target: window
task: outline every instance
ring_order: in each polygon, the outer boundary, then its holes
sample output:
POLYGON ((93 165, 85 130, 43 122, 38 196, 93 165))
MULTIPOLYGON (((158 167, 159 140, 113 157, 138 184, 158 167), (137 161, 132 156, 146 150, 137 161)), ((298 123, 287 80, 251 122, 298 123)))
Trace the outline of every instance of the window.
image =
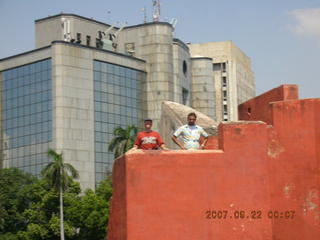
POLYGON ((226 98, 227 96, 227 91, 223 91, 223 97, 226 98))
POLYGON ((225 105, 227 104, 223 105, 224 113, 227 113, 228 109, 227 110, 227 105, 225 105))
POLYGON ((182 65, 183 73, 186 77, 187 75, 187 64, 185 60, 184 60, 182 65))
POLYGON ((188 102, 188 95, 189 91, 187 89, 183 88, 182 89, 182 102, 185 106, 188 102))
POLYGON ((222 86, 227 86, 227 79, 224 75, 222 78, 222 86))
MULTIPOLYGON (((29 160, 32 154, 36 157, 36 152, 31 150, 40 146, 44 146, 44 151, 41 152, 45 154, 52 139, 52 130, 51 109, 51 93, 51 60, 48 59, 15 68, 11 70, 4 71, 4 73, 9 72, 13 74, 4 74, 3 80, 5 88, 3 98, 5 108, 3 113, 3 124, 4 148, 7 148, 8 153, 6 157, 10 165, 25 169, 33 174, 37 174, 35 167, 31 168, 29 160)), ((43 161, 48 161, 47 156, 43 161)))
POLYGON ((81 42, 81 33, 77 33, 77 36, 76 43, 80 44, 81 42))
POLYGON ((222 65, 222 72, 226 72, 226 62, 223 62, 222 65))
POLYGON ((136 125, 141 122, 141 110, 139 104, 141 93, 140 94, 141 88, 136 87, 145 79, 145 73, 124 67, 99 61, 94 61, 94 72, 93 76, 94 80, 94 105, 95 139, 95 163, 100 166, 103 162, 105 167, 96 169, 96 182, 98 183, 107 172, 107 171, 111 171, 114 158, 112 153, 108 153, 107 147, 113 137, 114 128, 120 126, 125 127, 132 124, 136 125))
POLYGON ((128 55, 133 56, 135 55, 135 44, 133 43, 126 43, 125 46, 125 50, 128 55))
POLYGON ((89 46, 91 45, 91 38, 88 34, 86 37, 86 45, 89 46))

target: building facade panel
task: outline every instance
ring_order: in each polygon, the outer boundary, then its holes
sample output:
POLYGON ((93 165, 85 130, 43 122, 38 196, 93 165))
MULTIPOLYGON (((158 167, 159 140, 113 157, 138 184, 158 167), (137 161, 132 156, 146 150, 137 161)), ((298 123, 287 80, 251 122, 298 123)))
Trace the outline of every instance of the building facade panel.
POLYGON ((214 84, 213 79, 212 62, 212 58, 192 58, 192 94, 193 92, 192 99, 192 107, 205 114, 213 119, 216 119, 215 111, 216 111, 215 107, 214 84))
POLYGON ((17 167, 33 174, 38 175, 42 169, 49 161, 46 153, 52 144, 52 90, 51 67, 51 59, 44 60, 9 69, 2 72, 2 85, 3 89, 2 94, 2 116, 3 154, 3 163, 4 167, 17 167))

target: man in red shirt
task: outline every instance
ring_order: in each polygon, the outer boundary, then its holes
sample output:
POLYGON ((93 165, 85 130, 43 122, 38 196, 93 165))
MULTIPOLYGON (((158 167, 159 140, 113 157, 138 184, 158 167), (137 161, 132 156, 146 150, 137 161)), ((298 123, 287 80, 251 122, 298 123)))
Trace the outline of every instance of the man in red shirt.
POLYGON ((162 139, 159 133, 151 130, 152 124, 152 120, 150 119, 145 119, 144 122, 144 126, 145 130, 141 132, 138 133, 135 141, 133 149, 152 150, 162 149, 166 150, 168 148, 166 148, 162 139))

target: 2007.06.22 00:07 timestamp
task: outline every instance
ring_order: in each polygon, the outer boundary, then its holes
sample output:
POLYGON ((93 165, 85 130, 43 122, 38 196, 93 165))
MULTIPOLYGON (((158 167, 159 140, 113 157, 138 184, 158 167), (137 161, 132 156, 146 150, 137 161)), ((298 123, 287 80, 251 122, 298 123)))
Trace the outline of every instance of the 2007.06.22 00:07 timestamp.
POLYGON ((247 211, 241 210, 227 211, 229 210, 206 210, 205 215, 206 219, 258 219, 256 220, 261 219, 266 217, 270 219, 293 219, 295 215, 295 211, 291 210, 282 211, 272 210, 265 212, 258 210, 247 211))

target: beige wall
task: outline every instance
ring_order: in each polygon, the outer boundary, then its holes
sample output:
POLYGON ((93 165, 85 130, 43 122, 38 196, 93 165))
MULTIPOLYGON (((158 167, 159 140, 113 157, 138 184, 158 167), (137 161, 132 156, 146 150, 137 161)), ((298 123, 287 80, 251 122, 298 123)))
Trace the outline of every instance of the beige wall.
MULTIPOLYGON (((78 17, 74 15, 70 14, 64 14, 62 15, 57 15, 56 17, 48 18, 41 20, 36 21, 35 24, 36 32, 35 30, 36 44, 36 49, 41 47, 50 45, 52 41, 57 40, 64 40, 63 34, 62 19, 63 18, 70 21, 70 30, 72 39, 77 39, 77 33, 81 33, 81 44, 86 46, 86 36, 91 36, 90 46, 95 48, 96 44, 96 38, 98 38, 98 31, 104 31, 108 29, 109 25, 92 21, 89 19, 78 17)), ((111 30, 112 33, 116 31, 116 28, 111 30)))
POLYGON ((217 116, 216 120, 219 121, 223 120, 223 104, 227 105, 228 111, 228 120, 233 121, 238 119, 238 113, 237 106, 244 101, 255 96, 255 84, 254 75, 251 66, 251 61, 238 47, 234 45, 232 41, 227 41, 223 42, 214 42, 194 44, 189 44, 190 52, 192 57, 200 56, 204 56, 212 58, 214 63, 226 63, 226 73, 217 70, 213 72, 215 89, 217 111, 216 116, 217 116), (221 83, 224 75, 227 79, 227 86, 223 87, 221 83), (223 91, 227 90, 227 101, 223 102, 223 91))
POLYGON ((186 103, 187 106, 191 106, 192 102, 192 91, 191 87, 192 75, 192 65, 190 57, 189 48, 178 40, 173 42, 173 82, 174 80, 173 90, 174 94, 173 101, 179 103, 183 104, 182 93, 182 88, 186 89, 188 92, 188 99, 186 103), (184 61, 186 64, 186 73, 184 73, 183 69, 183 65, 184 61))
POLYGON ((161 115, 161 105, 164 100, 173 100, 173 60, 172 29, 171 25, 162 23, 151 23, 133 27, 127 28, 122 31, 119 36, 118 47, 119 45, 119 51, 124 51, 124 45, 127 43, 135 43, 135 56, 146 61, 146 65, 147 79, 142 90, 143 98, 142 106, 144 114, 144 117, 152 118, 154 120, 153 127, 157 131, 161 115))
POLYGON ((198 57, 200 58, 192 58, 192 107, 205 114, 213 119, 216 119, 215 112, 215 106, 214 85, 212 67, 212 58, 198 57))

